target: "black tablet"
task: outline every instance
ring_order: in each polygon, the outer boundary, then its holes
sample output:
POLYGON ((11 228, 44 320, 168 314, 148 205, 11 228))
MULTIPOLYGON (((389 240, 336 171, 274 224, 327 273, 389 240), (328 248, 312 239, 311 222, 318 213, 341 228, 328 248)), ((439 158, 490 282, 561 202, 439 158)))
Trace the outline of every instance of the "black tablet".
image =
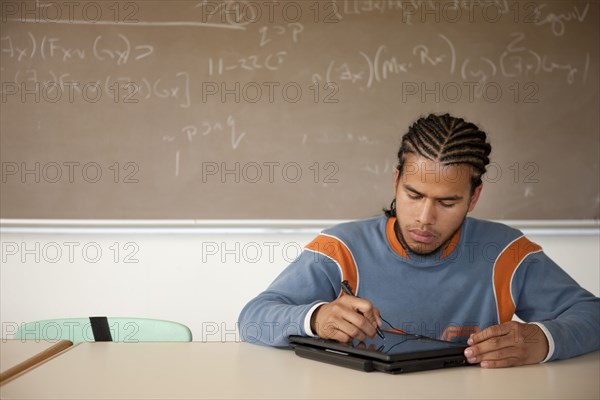
POLYGON ((360 342, 356 340, 350 343, 341 343, 331 340, 299 336, 289 336, 289 344, 299 356, 333 364, 366 371, 377 370, 392 373, 410 372, 467 365, 463 352, 467 346, 464 344, 421 338, 411 335, 405 335, 386 331, 384 339, 377 337, 360 342))

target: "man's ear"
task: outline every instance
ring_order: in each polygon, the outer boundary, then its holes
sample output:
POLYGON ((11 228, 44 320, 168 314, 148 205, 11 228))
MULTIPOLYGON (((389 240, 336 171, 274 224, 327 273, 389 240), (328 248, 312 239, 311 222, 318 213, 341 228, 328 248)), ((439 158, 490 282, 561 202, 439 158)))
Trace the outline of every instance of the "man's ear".
POLYGON ((394 175, 394 195, 397 191, 397 187, 399 180, 399 171, 396 167, 394 175))
POLYGON ((471 197, 468 212, 474 211, 473 210, 478 200, 483 187, 483 183, 476 187, 472 196, 471 197))

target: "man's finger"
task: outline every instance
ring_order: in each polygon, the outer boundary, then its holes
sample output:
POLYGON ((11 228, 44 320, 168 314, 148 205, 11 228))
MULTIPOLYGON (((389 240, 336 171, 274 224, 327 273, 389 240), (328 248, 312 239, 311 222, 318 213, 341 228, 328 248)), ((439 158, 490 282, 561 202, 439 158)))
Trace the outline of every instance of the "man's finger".
MULTIPOLYGON (((504 352, 513 347, 515 343, 507 335, 490 338, 470 346, 463 352, 469 363, 478 363, 482 361, 484 355, 497 352, 504 352)), ((499 358, 507 357, 506 356, 498 357, 499 358)))
POLYGON ((374 310, 376 317, 376 321, 375 321, 378 327, 380 327, 382 326, 382 322, 380 310, 377 308, 374 309, 374 310))
POLYGON ((321 328, 317 322, 316 326, 317 330, 316 332, 321 338, 328 339, 332 339, 341 342, 348 342, 355 338, 362 340, 366 337, 357 327, 340 317, 336 317, 331 320, 323 324, 321 328))
POLYGON ((364 299, 351 296, 342 296, 341 299, 343 303, 352 308, 353 312, 353 315, 344 314, 344 318, 358 327, 368 336, 374 337, 375 333, 375 329, 379 324, 378 309, 375 309, 370 301, 364 299))
POLYGON ((365 315, 369 315, 374 317, 373 311, 374 309, 373 304, 369 300, 361 298, 350 296, 343 296, 348 298, 347 300, 350 306, 355 310, 365 315))
POLYGON ((479 365, 483 368, 503 368, 521 365, 521 363, 519 363, 517 359, 513 358, 506 358, 508 359, 494 360, 490 360, 484 361, 479 365))
POLYGON ((361 312, 368 321, 372 324, 374 328, 381 327, 382 321, 380 316, 380 312, 378 308, 372 308, 371 312, 363 313, 361 312))
POLYGON ((477 344, 494 337, 497 337, 501 335, 501 331, 498 325, 494 325, 485 329, 484 330, 471 335, 467 343, 471 345, 477 344))
POLYGON ((482 331, 476 333, 471 335, 467 343, 470 345, 476 344, 488 340, 499 337, 504 336, 511 332, 515 329, 512 322, 509 322, 498 325, 494 325, 487 328, 482 331))
POLYGON ((469 363, 479 363, 486 360, 498 360, 506 358, 515 357, 518 355, 518 350, 508 342, 504 340, 494 341, 495 342, 489 341, 483 342, 475 346, 472 346, 466 349, 464 353, 469 363))
POLYGON ((366 333, 353 323, 343 320, 338 324, 337 329, 349 337, 349 340, 345 341, 351 341, 352 339, 356 339, 360 341, 364 341, 367 337, 366 333))
POLYGON ((370 321, 364 316, 353 310, 346 313, 345 312, 342 316, 344 319, 364 335, 360 337, 354 336, 363 340, 366 336, 373 337, 376 333, 375 328, 372 322, 370 321))
POLYGON ((332 339, 344 343, 352 341, 356 332, 353 332, 353 326, 345 321, 337 321, 336 323, 332 322, 327 324, 324 328, 320 335, 321 338, 332 339))
POLYGON ((342 343, 346 343, 351 341, 352 339, 351 337, 346 334, 342 331, 337 329, 334 329, 328 339, 332 339, 342 343))

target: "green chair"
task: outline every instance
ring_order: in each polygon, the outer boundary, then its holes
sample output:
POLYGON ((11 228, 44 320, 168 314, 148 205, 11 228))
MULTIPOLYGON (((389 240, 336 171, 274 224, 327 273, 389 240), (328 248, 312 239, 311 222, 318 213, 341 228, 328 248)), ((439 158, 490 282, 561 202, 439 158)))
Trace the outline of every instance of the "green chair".
POLYGON ((121 318, 92 317, 88 318, 74 318, 37 321, 22 324, 15 333, 14 339, 55 341, 62 340, 70 340, 74 344, 82 342, 109 341, 130 343, 135 342, 187 342, 192 341, 192 333, 188 327, 176 322, 161 320, 138 318, 121 318))

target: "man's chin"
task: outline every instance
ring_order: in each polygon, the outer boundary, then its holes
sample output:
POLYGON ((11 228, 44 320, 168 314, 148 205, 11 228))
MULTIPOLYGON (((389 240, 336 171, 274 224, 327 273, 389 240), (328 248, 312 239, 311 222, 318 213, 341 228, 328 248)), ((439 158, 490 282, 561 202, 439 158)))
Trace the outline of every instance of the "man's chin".
POLYGON ((434 247, 429 245, 418 243, 408 243, 408 246, 411 251, 415 254, 422 256, 427 256, 431 255, 435 253, 439 250, 441 246, 438 246, 434 247))

